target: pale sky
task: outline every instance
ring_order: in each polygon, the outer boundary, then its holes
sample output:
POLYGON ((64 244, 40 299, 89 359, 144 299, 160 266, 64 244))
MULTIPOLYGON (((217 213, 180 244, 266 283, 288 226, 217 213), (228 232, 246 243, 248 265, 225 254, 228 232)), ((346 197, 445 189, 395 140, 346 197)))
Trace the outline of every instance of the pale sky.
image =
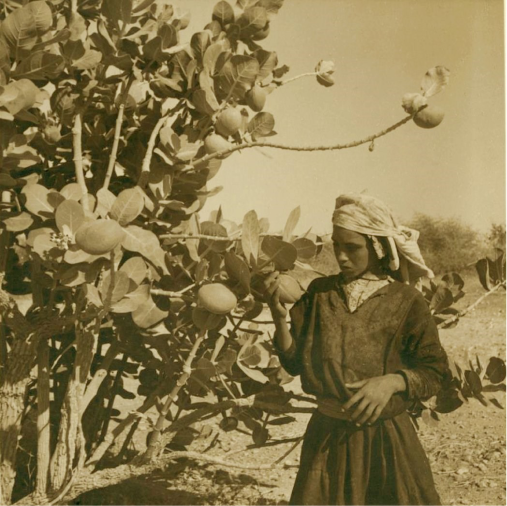
MULTIPOLYGON (((492 222, 505 222, 505 119, 503 5, 502 0, 285 0, 285 4, 271 24, 271 34, 261 44, 265 49, 277 52, 280 63, 291 67, 286 78, 313 70, 319 60, 333 60, 336 66, 334 87, 321 87, 314 78, 301 79, 282 87, 269 96, 264 110, 274 114, 278 135, 269 141, 298 145, 327 145, 357 140, 382 130, 405 117, 400 101, 405 92, 418 92, 421 79, 429 68, 441 64, 451 71, 449 86, 429 102, 444 108, 446 115, 441 125, 431 130, 421 129, 411 122, 375 143, 375 151, 369 152, 367 145, 346 150, 311 153, 251 149, 229 157, 209 186, 223 185, 223 191, 208 201, 203 211, 203 219, 221 204, 225 218, 240 222, 247 211, 254 208, 259 216, 269 218, 272 231, 282 228, 290 211, 300 204, 301 218, 297 231, 303 232, 311 227, 316 233, 328 233, 335 198, 341 193, 366 191, 388 203, 400 218, 410 218, 415 211, 442 217, 457 217, 481 231, 487 231, 492 222)), ((191 24, 182 34, 182 40, 203 27, 211 18, 214 0, 175 0, 171 4, 187 8, 192 14, 191 24)))

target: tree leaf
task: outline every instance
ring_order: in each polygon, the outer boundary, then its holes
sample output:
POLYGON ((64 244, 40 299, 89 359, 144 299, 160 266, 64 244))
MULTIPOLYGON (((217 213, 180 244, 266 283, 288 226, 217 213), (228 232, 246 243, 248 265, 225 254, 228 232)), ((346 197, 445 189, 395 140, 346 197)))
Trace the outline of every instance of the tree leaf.
POLYGON ((235 19, 233 7, 226 1, 219 1, 215 6, 212 13, 212 20, 218 21, 222 26, 222 27, 226 25, 234 22, 235 19))
POLYGON ((506 366, 505 362, 501 359, 496 357, 491 357, 489 361, 488 365, 486 369, 486 376, 492 384, 497 384, 502 382, 506 377, 506 366))
POLYGON ((21 192, 26 198, 25 206, 28 211, 46 220, 51 215, 53 215, 54 209, 48 201, 49 190, 43 186, 38 184, 32 184, 24 187, 21 192))
POLYGON ((95 286, 95 285, 89 283, 85 285, 85 292, 87 300, 98 308, 104 307, 98 290, 95 286))
POLYGON ((240 37, 250 37, 261 30, 264 29, 268 21, 267 12, 265 8, 258 6, 247 8, 242 15, 238 18, 237 23, 240 27, 240 37))
POLYGON ((454 300, 451 290, 450 290, 442 285, 439 285, 431 300, 429 305, 430 309, 435 313, 439 313, 453 304, 454 300))
MULTIPOLYGON (((224 41, 217 41, 207 47, 203 57, 203 64, 204 70, 202 71, 208 75, 208 76, 213 77, 217 70, 216 68, 219 57, 226 51, 228 47, 224 41)), ((199 81, 202 89, 204 89, 201 77, 199 81)))
POLYGON ((102 13, 106 18, 109 21, 118 27, 119 26, 118 21, 122 21, 123 24, 129 24, 131 20, 132 6, 133 3, 132 0, 104 0, 102 3, 102 13))
POLYGON ((77 230, 86 220, 84 210, 80 203, 74 200, 64 200, 58 207, 55 213, 56 224, 60 232, 64 233, 68 231, 73 235, 75 234, 77 230))
POLYGON ((269 438, 269 431, 265 428, 264 428, 260 426, 254 429, 252 433, 252 438, 256 446, 261 446, 265 444, 269 438))
POLYGON ((492 289, 489 273, 489 264, 487 258, 483 258, 476 262, 476 270, 478 274, 481 285, 488 291, 492 289))
POLYGON ((293 232, 300 218, 301 210, 300 206, 298 206, 290 213, 284 228, 283 235, 283 240, 287 242, 291 242, 293 232))
POLYGON ((136 311, 140 305, 145 303, 149 301, 150 297, 150 287, 148 284, 144 284, 137 287, 133 292, 127 293, 125 297, 117 302, 111 306, 111 311, 115 313, 128 313, 136 311))
POLYGON ((249 268, 247 264, 239 257, 232 251, 227 251, 224 256, 225 268, 227 272, 230 277, 235 279, 240 282, 241 286, 246 293, 250 293, 250 284, 251 276, 249 268))
POLYGON ((35 80, 55 79, 60 75, 64 68, 64 59, 59 55, 57 55, 43 51, 39 51, 32 53, 17 66, 13 76, 17 78, 25 78, 35 80))
POLYGON ((162 269, 164 273, 168 274, 167 268, 164 261, 165 253, 161 247, 158 238, 153 232, 134 225, 124 228, 126 235, 122 243, 122 245, 126 250, 139 253, 157 267, 162 269))
POLYGON ((151 297, 150 297, 148 301, 138 307, 132 314, 132 318, 135 324, 142 328, 149 328, 159 323, 168 316, 169 313, 167 311, 163 311, 159 309, 151 297))
POLYGON ((250 265, 255 265, 258 259, 260 235, 259 223, 256 212, 253 210, 247 213, 244 217, 242 227, 242 236, 241 241, 243 252, 247 260, 250 265))
POLYGON ((11 54, 17 58, 19 50, 24 50, 28 51, 33 48, 38 38, 46 32, 52 26, 52 13, 50 8, 46 2, 38 0, 29 3, 24 6, 13 11, 3 21, 1 27, 1 32, 11 51, 11 54))
POLYGON ((474 396, 481 393, 482 391, 482 383, 480 378, 478 374, 474 371, 470 370, 465 370, 464 374, 466 381, 470 388, 474 396))
POLYGON ((297 252, 297 256, 298 260, 309 260, 313 258, 317 253, 317 247, 314 242, 306 238, 301 237, 296 239, 292 241, 292 245, 296 248, 297 252))
POLYGON ((219 426, 223 431, 228 432, 235 430, 238 426, 238 422, 239 423, 237 418, 233 416, 227 416, 220 421, 219 426))
POLYGON ((101 62, 102 58, 102 53, 91 49, 87 49, 84 54, 78 59, 72 61, 72 66, 79 70, 89 70, 94 68, 101 62))
POLYGON ((244 98, 246 91, 248 91, 254 83, 259 71, 259 62, 253 57, 245 55, 234 55, 224 65, 217 76, 216 81, 219 89, 224 96, 240 99, 244 98))
POLYGON ((270 75, 275 68, 278 63, 278 58, 276 52, 271 52, 263 49, 259 49, 254 52, 254 57, 258 60, 259 64, 259 70, 257 80, 261 81, 270 75))
POLYGON ((136 185, 136 187, 124 190, 120 193, 114 202, 109 213, 111 217, 120 223, 120 225, 125 226, 134 220, 142 211, 144 207, 144 198, 140 189, 136 185))
POLYGON ((268 135, 272 132, 274 128, 275 122, 274 118, 272 114, 267 112, 260 112, 253 117, 248 124, 248 131, 251 135, 254 140, 268 135))
POLYGON ((140 257, 136 256, 129 259, 124 263, 120 269, 121 272, 125 272, 130 279, 137 285, 139 286, 146 277, 148 272, 146 262, 140 257))
POLYGON ((440 66, 436 66, 427 71, 421 82, 421 88, 422 94, 426 97, 430 97, 438 93, 444 89, 448 83, 450 74, 450 71, 446 67, 440 66))
MULTIPOLYGON (((125 272, 119 271, 115 273, 114 280, 114 285, 112 289, 111 295, 110 304, 114 304, 123 298, 127 293, 129 289, 130 285, 130 281, 128 276, 125 272)), ((109 296, 109 292, 111 283, 111 273, 107 273, 104 277, 101 284, 99 289, 102 300, 107 301, 109 296)))
POLYGON ((28 229, 32 225, 34 221, 31 215, 25 212, 22 212, 16 216, 10 217, 2 220, 5 226, 7 231, 14 232, 19 232, 28 229))
POLYGON ((36 102, 39 91, 38 87, 29 79, 18 79, 20 80, 10 82, 8 85, 3 88, 3 92, 0 96, 0 106, 4 106, 12 115, 16 115, 21 111, 32 107, 36 102))
POLYGON ((195 58, 200 62, 203 60, 204 55, 207 48, 210 44, 210 35, 209 31, 200 31, 202 32, 197 32, 192 35, 190 45, 195 58))
POLYGON ((275 263, 275 267, 279 270, 288 270, 293 268, 297 257, 297 249, 291 244, 283 241, 271 236, 267 236, 263 239, 261 247, 263 252, 267 255, 269 259, 275 263))
POLYGON ((101 188, 97 193, 97 205, 96 212, 99 216, 104 217, 108 215, 114 204, 117 198, 111 191, 107 189, 101 188))

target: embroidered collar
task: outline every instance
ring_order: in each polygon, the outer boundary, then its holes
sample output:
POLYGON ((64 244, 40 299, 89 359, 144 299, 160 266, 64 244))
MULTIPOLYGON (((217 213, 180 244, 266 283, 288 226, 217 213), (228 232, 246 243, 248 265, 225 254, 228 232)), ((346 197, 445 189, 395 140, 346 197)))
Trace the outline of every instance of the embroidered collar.
POLYGON ((367 271, 360 277, 346 283, 344 277, 340 274, 338 277, 338 284, 344 300, 350 312, 355 312, 362 304, 379 290, 388 285, 394 280, 388 276, 379 276, 367 271))

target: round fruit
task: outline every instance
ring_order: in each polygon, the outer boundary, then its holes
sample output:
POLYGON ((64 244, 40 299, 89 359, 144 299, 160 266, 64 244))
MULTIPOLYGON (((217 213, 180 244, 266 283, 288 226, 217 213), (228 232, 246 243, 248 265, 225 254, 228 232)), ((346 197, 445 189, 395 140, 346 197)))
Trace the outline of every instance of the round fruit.
POLYGON ((264 107, 266 100, 267 93, 258 85, 254 85, 254 87, 247 92, 245 97, 247 105, 255 112, 260 112, 264 107))
POLYGON ((84 251, 90 254, 99 255, 107 253, 113 250, 125 237, 125 233, 119 223, 113 220, 100 219, 93 221, 84 223, 77 231, 75 237, 77 245, 84 251))
POLYGON ((202 330, 209 330, 213 329, 217 327, 221 324, 224 319, 224 317, 220 315, 214 314, 204 309, 198 307, 194 307, 192 311, 192 320, 196 327, 202 330))
POLYGON ((216 123, 215 127, 217 132, 225 137, 231 136, 238 132, 242 124, 243 120, 242 113, 237 109, 233 108, 229 108, 221 112, 218 117, 216 123))
POLYGON ((292 304, 296 302, 301 298, 304 293, 299 284, 295 279, 288 275, 281 274, 279 277, 280 284, 279 288, 279 292, 280 302, 287 304, 292 304))
POLYGON ((211 283, 201 287, 198 292, 197 302, 199 307, 208 311, 216 315, 223 315, 228 313, 237 306, 237 299, 233 292, 221 283, 211 283))
POLYGON ((435 106, 427 106, 414 116, 413 120, 419 127, 426 128, 433 128, 437 126, 441 123, 443 119, 445 114, 443 110, 435 106))
POLYGON ((225 151, 231 148, 233 145, 221 136, 217 134, 210 134, 204 141, 204 147, 207 154, 212 154, 225 151))

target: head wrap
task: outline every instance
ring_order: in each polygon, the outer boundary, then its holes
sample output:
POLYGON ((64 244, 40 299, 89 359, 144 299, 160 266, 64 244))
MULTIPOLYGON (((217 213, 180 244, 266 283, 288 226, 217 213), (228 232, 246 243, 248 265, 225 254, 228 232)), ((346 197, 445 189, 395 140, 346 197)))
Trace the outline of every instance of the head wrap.
POLYGON ((389 262, 389 268, 393 271, 399 271, 403 280, 407 282, 415 282, 420 278, 424 276, 431 278, 435 277, 432 270, 427 267, 421 254, 417 241, 419 233, 415 230, 397 224, 396 220, 390 208, 377 198, 361 194, 343 194, 336 199, 336 204, 333 216, 333 225, 371 237, 383 237, 387 238, 389 262))

